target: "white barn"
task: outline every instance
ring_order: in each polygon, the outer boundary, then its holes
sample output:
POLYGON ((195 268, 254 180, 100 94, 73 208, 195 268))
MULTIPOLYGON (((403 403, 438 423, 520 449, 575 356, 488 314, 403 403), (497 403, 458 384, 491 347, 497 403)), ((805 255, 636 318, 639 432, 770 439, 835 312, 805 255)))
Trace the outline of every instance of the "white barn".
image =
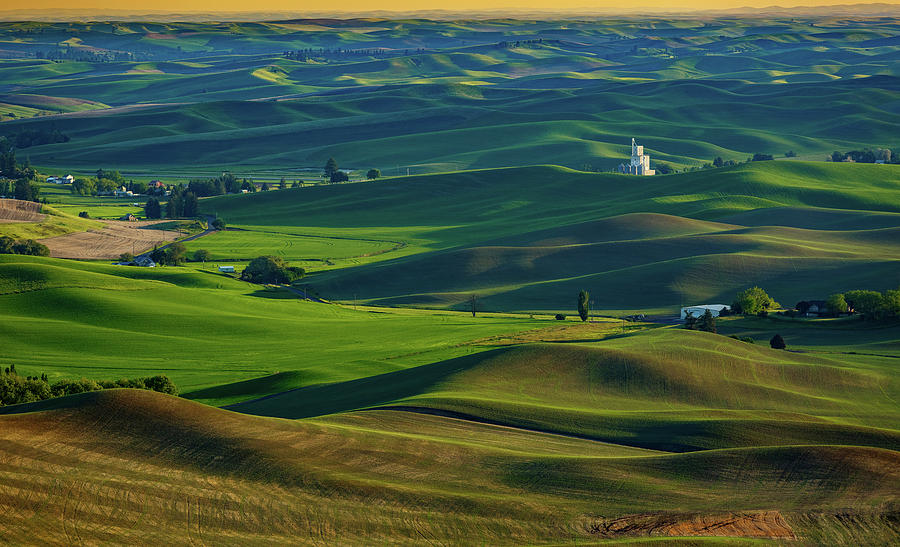
POLYGON ((227 273, 233 273, 236 271, 235 270, 234 266, 219 266, 218 269, 220 272, 227 273))
POLYGON ((723 310, 730 310, 730 306, 722 304, 708 304, 704 305, 698 305, 685 307, 681 307, 680 318, 684 320, 689 312, 692 315, 697 318, 705 314, 706 310, 710 310, 713 317, 718 317, 723 310))

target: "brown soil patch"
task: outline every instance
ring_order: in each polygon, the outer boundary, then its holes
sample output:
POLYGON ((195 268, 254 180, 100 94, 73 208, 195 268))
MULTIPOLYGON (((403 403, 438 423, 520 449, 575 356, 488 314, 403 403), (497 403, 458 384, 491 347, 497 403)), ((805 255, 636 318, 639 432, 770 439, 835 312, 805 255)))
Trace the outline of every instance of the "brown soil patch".
POLYGON ((39 222, 43 221, 46 215, 40 213, 41 208, 40 204, 32 202, 10 199, 0 199, 0 223, 29 222, 39 222))
POLYGON ((157 221, 142 221, 138 222, 120 221, 104 221, 106 228, 75 233, 39 240, 50 249, 51 256, 59 258, 88 259, 115 259, 125 252, 139 254, 150 249, 155 245, 161 245, 172 241, 183 235, 179 232, 166 230, 150 229, 149 227, 161 223, 157 221))
POLYGON ((632 515, 611 519, 595 520, 587 524, 587 531, 602 538, 613 538, 651 536, 719 536, 778 539, 797 539, 793 530, 778 511, 748 511, 716 514, 675 514, 665 513, 632 515))

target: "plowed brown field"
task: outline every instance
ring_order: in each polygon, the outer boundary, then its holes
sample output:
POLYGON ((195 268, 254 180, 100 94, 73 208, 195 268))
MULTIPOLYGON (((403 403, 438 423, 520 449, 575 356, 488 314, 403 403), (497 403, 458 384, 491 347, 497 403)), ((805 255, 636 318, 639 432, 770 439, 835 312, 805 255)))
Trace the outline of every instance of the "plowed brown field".
POLYGON ((0 223, 25 222, 39 222, 43 221, 46 215, 40 213, 41 209, 41 205, 37 203, 12 199, 0 199, 0 223))
POLYGON ((51 256, 59 258, 86 259, 114 259, 127 252, 136 255, 150 249, 155 245, 160 245, 173 241, 184 234, 174 231, 154 229, 150 227, 161 223, 158 221, 141 221, 137 222, 119 221, 104 221, 106 228, 75 233, 39 240, 50 249, 51 256))

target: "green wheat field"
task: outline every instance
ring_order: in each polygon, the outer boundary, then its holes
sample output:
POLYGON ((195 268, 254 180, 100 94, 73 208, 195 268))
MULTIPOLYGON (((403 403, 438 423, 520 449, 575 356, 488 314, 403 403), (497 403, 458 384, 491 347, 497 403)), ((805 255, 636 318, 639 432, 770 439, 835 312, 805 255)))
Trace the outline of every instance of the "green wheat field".
POLYGON ((0 543, 16 545, 606 545, 895 545, 900 543, 900 318, 890 312, 810 319, 793 313, 794 304, 862 288, 889 295, 900 287, 900 15, 888 6, 885 16, 810 14, 536 19, 313 19, 248 22, 0 22, 0 142, 33 168, 42 201, 37 217, 6 218, 12 200, 0 199, 0 236, 46 243, 52 255, 0 254, 0 381, 1 397, 17 397, 8 378, 96 382, 166 375, 178 394, 118 387, 0 405, 0 543), (148 196, 80 195, 44 179, 51 175, 91 179, 99 169, 118 170, 126 183, 181 185, 230 173, 259 191, 200 197, 195 218, 164 215, 157 227, 201 236, 183 243, 186 254, 209 251, 205 260, 151 268, 116 265, 117 259, 59 258, 59 241, 76 248, 129 212, 143 219, 148 196), (682 328, 680 306, 734 302, 740 290, 759 285, 779 304, 765 314, 720 316, 716 333, 682 328), (252 284, 239 275, 259 256, 275 256, 306 271, 293 283, 252 284), (659 174, 644 178, 613 172, 630 158, 632 137, 644 146, 659 174), (350 181, 331 184, 321 176, 326 160, 334 157, 350 181), (877 151, 879 161, 832 161, 832 152, 877 151), (590 292, 591 314, 582 322, 575 303, 581 290, 590 292), (227 229, 203 232, 217 217, 227 229), (769 347, 776 333, 788 349, 769 347))

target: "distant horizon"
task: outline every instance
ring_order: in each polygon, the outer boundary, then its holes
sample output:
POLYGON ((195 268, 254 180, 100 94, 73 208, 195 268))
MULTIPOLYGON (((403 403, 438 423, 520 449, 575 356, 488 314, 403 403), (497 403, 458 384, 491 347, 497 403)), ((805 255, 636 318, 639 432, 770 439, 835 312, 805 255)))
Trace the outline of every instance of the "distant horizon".
POLYGON ((772 4, 768 1, 750 2, 739 0, 723 3, 715 3, 699 0, 692 4, 669 7, 671 3, 658 0, 621 5, 580 6, 575 4, 564 7, 550 7, 537 2, 532 5, 506 0, 497 0, 490 8, 468 0, 450 7, 437 2, 431 7, 402 7, 407 3, 400 0, 385 3, 382 9, 370 9, 349 7, 345 9, 321 8, 319 3, 307 4, 307 8, 301 10, 284 7, 284 0, 271 0, 253 9, 229 8, 227 3, 212 7, 210 0, 192 0, 177 3, 167 0, 149 3, 145 7, 117 8, 118 3, 105 0, 93 0, 93 5, 82 7, 60 7, 48 5, 42 0, 29 1, 28 7, 15 7, 20 0, 14 0, 13 7, 0 10, 0 20, 26 20, 30 15, 44 21, 88 17, 105 20, 121 17, 138 18, 145 16, 163 17, 190 16, 239 17, 243 19, 288 18, 396 18, 414 16, 439 18, 517 16, 521 17, 536 16, 606 16, 631 17, 652 14, 671 15, 734 14, 750 15, 792 11, 815 15, 846 14, 856 8, 866 8, 861 16, 900 15, 900 0, 884 2, 867 2, 811 3, 807 0, 788 1, 772 4))

